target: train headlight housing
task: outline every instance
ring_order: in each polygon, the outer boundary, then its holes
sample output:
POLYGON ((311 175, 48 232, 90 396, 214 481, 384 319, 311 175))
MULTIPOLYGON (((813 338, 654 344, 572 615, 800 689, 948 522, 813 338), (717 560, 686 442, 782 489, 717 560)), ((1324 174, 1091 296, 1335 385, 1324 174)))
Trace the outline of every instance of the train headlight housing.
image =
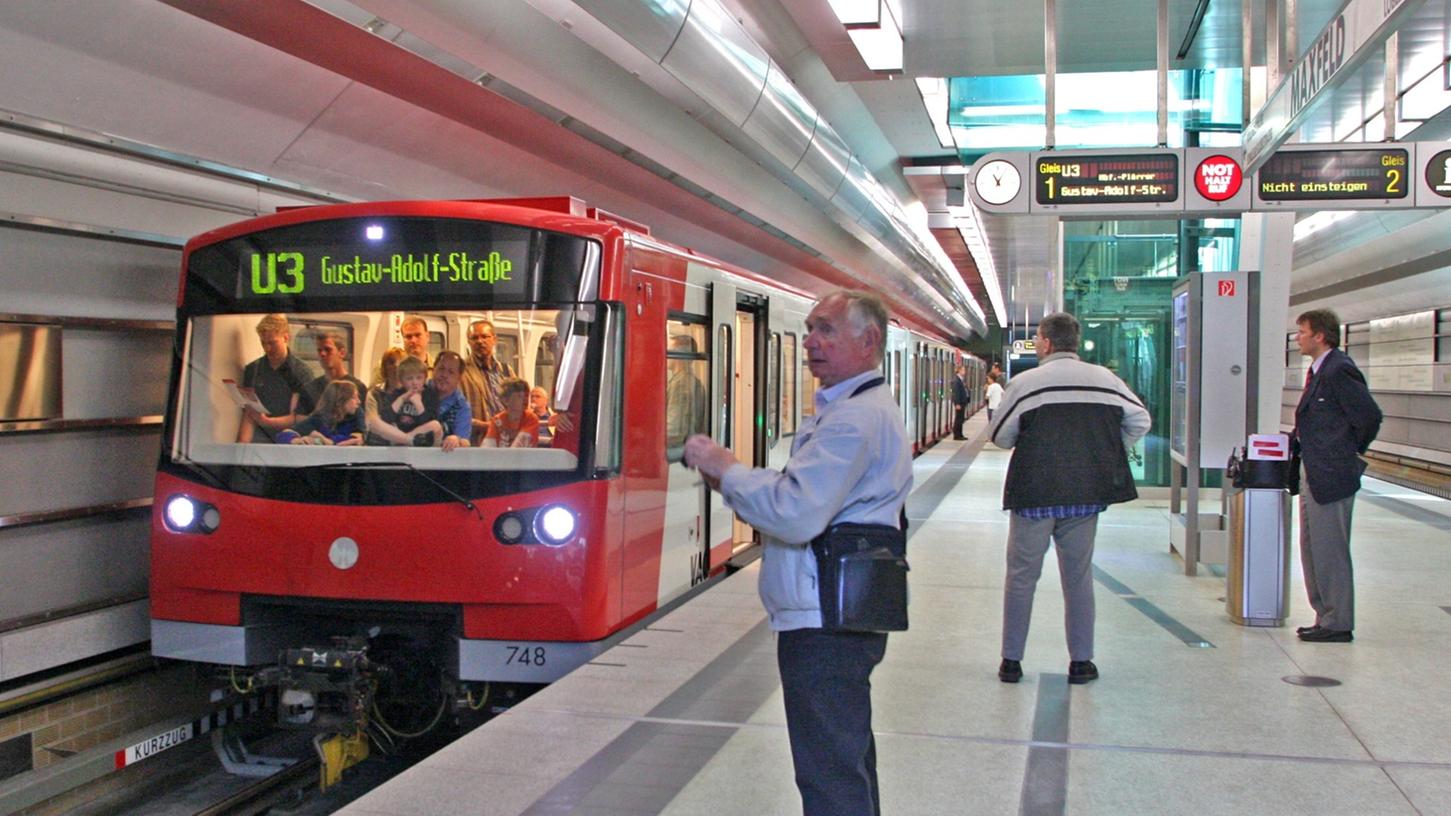
POLYGON ((577 521, 574 513, 564 506, 556 504, 544 507, 535 517, 534 530, 536 537, 544 543, 551 546, 562 546, 570 541, 576 532, 577 521))
POLYGON ((562 547, 575 539, 579 522, 575 513, 560 503, 539 507, 505 511, 496 518, 493 527, 494 536, 500 543, 508 545, 530 545, 543 544, 553 547, 562 547))
POLYGON ((521 542, 526 532, 526 525, 518 513, 510 512, 499 516, 494 525, 494 532, 497 539, 501 542, 507 544, 516 544, 521 542))
POLYGON ((178 494, 167 498, 164 508, 164 518, 166 527, 174 532, 183 533, 211 533, 220 526, 220 513, 216 507, 183 494, 178 494))

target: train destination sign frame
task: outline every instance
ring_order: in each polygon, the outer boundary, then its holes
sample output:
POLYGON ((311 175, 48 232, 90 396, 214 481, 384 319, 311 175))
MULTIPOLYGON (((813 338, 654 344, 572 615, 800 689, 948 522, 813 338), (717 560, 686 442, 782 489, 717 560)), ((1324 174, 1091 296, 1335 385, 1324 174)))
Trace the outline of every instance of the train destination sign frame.
POLYGON ((1036 204, 1055 205, 1086 203, 1113 204, 1147 204, 1176 202, 1180 197, 1182 160, 1175 152, 1160 151, 1134 154, 1036 154, 1032 163, 1036 204))
POLYGON ((1244 173, 1243 151, 1238 148, 1154 148, 1073 151, 1003 152, 984 155, 971 169, 968 188, 979 211, 1000 214, 1036 214, 1090 218, 1109 213, 1153 217, 1176 217, 1188 213, 1232 217, 1244 211, 1296 211, 1428 208, 1451 208, 1451 142, 1395 142, 1287 145, 1279 149, 1254 175, 1244 173), (1001 176, 1010 165, 1025 181, 1011 196, 983 196, 978 175, 986 166, 1001 176))
POLYGON ((1314 209, 1355 209, 1411 206, 1414 202, 1414 145, 1401 143, 1378 144, 1287 146, 1272 154, 1255 175, 1253 209, 1270 209, 1290 204, 1313 204, 1314 209))

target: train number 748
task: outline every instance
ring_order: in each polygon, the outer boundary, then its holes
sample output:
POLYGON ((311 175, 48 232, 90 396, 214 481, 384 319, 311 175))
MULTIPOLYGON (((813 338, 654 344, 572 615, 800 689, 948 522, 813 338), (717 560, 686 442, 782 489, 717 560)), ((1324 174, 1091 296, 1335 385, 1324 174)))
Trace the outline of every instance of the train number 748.
POLYGON ((545 666, 547 661, 547 649, 542 646, 524 646, 510 645, 505 647, 508 652, 505 665, 545 666))

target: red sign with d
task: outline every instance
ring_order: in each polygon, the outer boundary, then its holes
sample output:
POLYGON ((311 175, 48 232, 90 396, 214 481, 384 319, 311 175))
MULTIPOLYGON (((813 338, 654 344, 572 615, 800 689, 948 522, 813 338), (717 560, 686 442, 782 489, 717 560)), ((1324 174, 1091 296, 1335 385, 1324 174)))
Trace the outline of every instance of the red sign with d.
POLYGON ((1238 162, 1228 156, 1214 155, 1200 162, 1194 173, 1194 182, 1197 192, 1208 201, 1221 202, 1231 199, 1240 191, 1243 181, 1243 172, 1238 162))

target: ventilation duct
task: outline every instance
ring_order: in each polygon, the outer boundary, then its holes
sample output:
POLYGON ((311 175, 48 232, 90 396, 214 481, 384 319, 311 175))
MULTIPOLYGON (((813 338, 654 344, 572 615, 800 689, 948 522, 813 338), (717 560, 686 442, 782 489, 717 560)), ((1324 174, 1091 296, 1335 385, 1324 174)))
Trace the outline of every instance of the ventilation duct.
POLYGON ((893 195, 877 181, 841 138, 791 83, 782 70, 717 0, 576 0, 576 4, 655 62, 712 107, 717 116, 696 117, 777 174, 786 184, 820 205, 826 213, 869 246, 881 249, 894 263, 880 273, 897 285, 899 296, 925 306, 948 323, 980 334, 986 331, 984 314, 943 252, 927 247, 893 195), (741 132, 751 143, 741 146, 741 132))

